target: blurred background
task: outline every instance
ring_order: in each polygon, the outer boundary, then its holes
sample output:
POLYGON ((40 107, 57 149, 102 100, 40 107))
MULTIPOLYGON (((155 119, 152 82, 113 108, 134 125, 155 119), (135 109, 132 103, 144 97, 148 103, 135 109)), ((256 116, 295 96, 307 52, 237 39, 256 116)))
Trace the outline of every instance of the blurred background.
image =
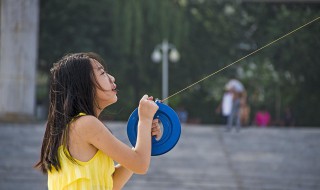
MULTIPOLYGON (((160 99, 162 98, 162 76, 163 72, 161 58, 163 51, 160 46, 167 41, 170 46, 168 53, 173 59, 168 59, 168 96, 248 54, 319 16, 320 2, 313 0, 305 1, 293 0, 252 0, 232 1, 198 0, 127 1, 99 0, 94 1, 82 0, 57 1, 53 0, 40 1, 36 0, 20 1, 1 0, 1 69, 2 79, 0 87, 2 104, 0 118, 6 120, 17 113, 20 117, 24 114, 40 120, 45 120, 48 103, 48 91, 49 71, 53 63, 67 53, 90 51, 98 53, 105 59, 109 72, 115 76, 119 91, 119 102, 103 113, 102 117, 110 120, 127 120, 128 116, 137 105, 141 96, 146 93, 160 99), (24 101, 28 102, 29 110, 9 109, 7 104, 25 104, 24 101), (22 86, 14 96, 9 91, 17 83, 22 86), (158 46, 158 52, 153 55, 158 46)), ((320 57, 318 53, 320 45, 320 28, 319 21, 317 21, 263 50, 239 62, 225 70, 183 92, 171 98, 168 103, 173 109, 186 111, 188 117, 186 121, 193 123, 222 123, 221 118, 215 111, 221 100, 225 84, 232 78, 237 78, 243 84, 247 94, 247 113, 245 125, 251 125, 258 110, 263 106, 271 115, 270 125, 282 126, 285 112, 289 108, 296 126, 319 126, 320 93, 319 86, 320 57)))
POLYGON ((48 110, 48 89, 50 69, 55 62, 68 53, 83 52, 95 52, 101 55, 107 64, 108 72, 115 77, 118 90, 118 103, 107 108, 101 116, 115 136, 130 146, 126 134, 126 122, 131 112, 136 108, 141 97, 146 94, 163 99, 206 77, 308 22, 313 22, 262 50, 242 60, 205 80, 170 98, 166 101, 177 113, 182 124, 182 133, 178 144, 173 150, 159 157, 153 157, 149 172, 146 176, 134 175, 125 188, 129 190, 152 189, 158 190, 173 189, 265 190, 313 190, 320 189, 320 166, 319 161, 320 127, 320 91, 319 86, 320 74, 320 0, 158 0, 94 0, 70 0, 66 1, 52 0, 0 0, 0 179, 0 189, 10 190, 25 189, 41 190, 46 188, 46 176, 32 168, 38 158, 48 110), (226 133, 224 127, 227 123, 226 117, 223 113, 224 101, 230 92, 239 100, 240 125, 244 129, 239 133, 226 133))

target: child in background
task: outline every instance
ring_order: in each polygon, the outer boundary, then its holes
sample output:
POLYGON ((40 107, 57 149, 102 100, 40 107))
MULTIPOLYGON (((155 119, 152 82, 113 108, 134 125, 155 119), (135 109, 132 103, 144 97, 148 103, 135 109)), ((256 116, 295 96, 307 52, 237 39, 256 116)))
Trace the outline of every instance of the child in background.
POLYGON ((267 107, 263 105, 261 108, 261 110, 256 113, 255 118, 255 124, 260 127, 267 127, 270 123, 271 117, 269 113, 266 108, 267 107))

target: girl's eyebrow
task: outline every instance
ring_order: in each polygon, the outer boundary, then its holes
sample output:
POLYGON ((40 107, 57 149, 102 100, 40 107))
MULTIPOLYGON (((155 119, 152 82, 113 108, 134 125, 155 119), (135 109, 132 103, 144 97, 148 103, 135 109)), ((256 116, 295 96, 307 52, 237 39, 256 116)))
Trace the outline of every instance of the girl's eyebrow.
POLYGON ((94 62, 97 67, 97 68, 94 69, 100 70, 104 70, 104 68, 97 60, 93 59, 94 62))
POLYGON ((98 65, 97 70, 104 70, 104 67, 103 66, 99 66, 98 65))

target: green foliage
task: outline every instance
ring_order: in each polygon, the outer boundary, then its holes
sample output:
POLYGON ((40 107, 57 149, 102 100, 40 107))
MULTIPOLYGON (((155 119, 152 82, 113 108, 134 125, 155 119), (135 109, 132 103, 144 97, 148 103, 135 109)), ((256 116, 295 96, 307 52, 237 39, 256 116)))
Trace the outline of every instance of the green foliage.
MULTIPOLYGON (((133 1, 119 0, 98 0, 94 1, 78 0, 70 0, 65 2, 52 0, 41 1, 40 21, 39 54, 39 69, 41 73, 47 73, 53 62, 68 52, 91 51, 99 53, 106 60, 110 73, 116 77, 116 82, 119 88, 119 102, 105 112, 108 118, 125 120, 137 105, 140 98, 144 93, 157 97, 161 97, 161 64, 156 64, 151 61, 150 57, 154 47, 165 39, 176 46, 181 55, 179 63, 169 63, 169 94, 172 94, 216 71, 290 31, 317 17, 320 8, 319 4, 243 3, 237 1, 173 0, 137 0, 133 1)), ((170 104, 173 108, 184 107, 189 113, 189 118, 206 123, 215 123, 219 121, 218 115, 213 112, 220 102, 224 85, 232 76, 237 76, 244 84, 248 92, 248 100, 252 109, 251 116, 261 104, 266 104, 274 119, 280 119, 284 108, 289 105, 294 111, 298 125, 319 125, 320 121, 318 116, 320 105, 316 98, 320 96, 319 87, 319 57, 317 51, 320 46, 320 26, 318 21, 280 41, 179 94, 170 99, 170 104)))
MULTIPOLYGON (((316 52, 320 45, 319 36, 320 25, 318 21, 306 27, 282 40, 257 55, 255 60, 260 60, 264 57, 268 58, 270 62, 274 67, 279 77, 279 81, 275 84, 279 90, 278 98, 281 103, 281 113, 286 106, 293 108, 298 125, 319 125, 320 121, 315 113, 319 111, 319 103, 315 97, 319 95, 320 91, 316 87, 320 80, 318 73, 320 69, 318 64, 320 59, 316 52)), ((265 15, 273 15, 274 19, 267 19, 259 18, 258 28, 256 32, 252 37, 254 41, 259 42, 258 47, 283 35, 288 32, 318 17, 319 5, 297 4, 272 4, 262 7, 258 10, 262 15, 257 13, 255 5, 247 5, 246 8, 250 14, 262 16, 265 15)), ((270 100, 275 99, 270 96, 270 100)), ((273 84, 271 81, 269 84, 273 84)))

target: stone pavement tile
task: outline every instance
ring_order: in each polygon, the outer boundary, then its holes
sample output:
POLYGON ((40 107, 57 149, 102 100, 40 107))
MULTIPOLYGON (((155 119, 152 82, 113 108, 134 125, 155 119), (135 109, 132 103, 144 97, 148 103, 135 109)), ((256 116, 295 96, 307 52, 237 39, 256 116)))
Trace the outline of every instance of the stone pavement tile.
MULTIPOLYGON (((192 189, 215 190, 313 190, 320 189, 320 166, 319 162, 320 152, 319 146, 320 142, 320 129, 304 128, 292 128, 286 129, 270 128, 266 129, 254 128, 246 128, 238 133, 234 131, 224 132, 222 127, 214 126, 183 125, 181 137, 175 148, 166 154, 152 158, 151 165, 147 175, 134 175, 123 190, 142 190, 146 189, 161 190, 173 189, 178 190, 192 189)), ((30 124, 22 125, 0 124, 0 190, 13 190, 26 189, 41 190, 46 189, 46 177, 31 167, 37 161, 44 131, 44 124, 30 124)), ((129 145, 126 135, 126 122, 108 122, 107 125, 116 136, 129 145)))
POLYGON ((36 189, 34 190, 46 189, 46 177, 41 174, 37 171, 33 169, 33 166, 38 159, 41 141, 42 140, 43 130, 38 124, 34 125, 28 124, 24 125, 10 124, 0 124, 0 189, 3 190, 36 189))
POLYGON ((320 154, 319 149, 316 145, 319 144, 319 138, 320 134, 318 129, 271 129, 263 129, 249 128, 239 135, 231 134, 223 136, 222 142, 226 148, 227 158, 229 158, 236 178, 238 179, 241 188, 247 189, 256 185, 263 189, 319 189, 320 170, 318 162, 315 158, 320 154))

